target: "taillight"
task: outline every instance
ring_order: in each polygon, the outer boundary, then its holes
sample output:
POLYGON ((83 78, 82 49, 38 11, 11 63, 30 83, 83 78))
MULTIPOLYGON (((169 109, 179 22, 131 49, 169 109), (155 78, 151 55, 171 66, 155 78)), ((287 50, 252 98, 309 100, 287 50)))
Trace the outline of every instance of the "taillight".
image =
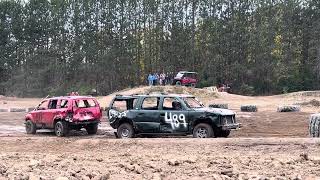
POLYGON ((73 119, 73 111, 67 111, 67 115, 65 119, 67 121, 71 122, 73 119))

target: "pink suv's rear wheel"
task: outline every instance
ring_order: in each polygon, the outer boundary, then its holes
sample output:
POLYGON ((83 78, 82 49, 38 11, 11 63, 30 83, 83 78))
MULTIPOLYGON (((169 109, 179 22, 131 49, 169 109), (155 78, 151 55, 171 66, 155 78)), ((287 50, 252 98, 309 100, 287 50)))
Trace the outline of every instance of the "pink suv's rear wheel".
POLYGON ((179 86, 183 85, 181 83, 181 81, 176 81, 175 85, 179 86))
POLYGON ((35 134, 36 132, 36 124, 31 121, 32 120, 27 120, 25 124, 26 128, 27 135, 28 134, 35 134))
POLYGON ((93 135, 97 133, 98 128, 98 124, 90 124, 85 127, 85 128, 87 132, 89 135, 93 135))
POLYGON ((58 121, 55 125, 55 130, 54 128, 56 136, 60 137, 67 136, 69 132, 69 130, 67 122, 63 121, 58 121))

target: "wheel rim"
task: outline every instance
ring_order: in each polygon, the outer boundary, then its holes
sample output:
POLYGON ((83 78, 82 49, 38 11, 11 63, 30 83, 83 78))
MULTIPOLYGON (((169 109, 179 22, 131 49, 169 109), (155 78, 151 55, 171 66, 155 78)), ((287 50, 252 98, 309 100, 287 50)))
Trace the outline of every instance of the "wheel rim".
POLYGON ((123 130, 122 128, 121 135, 122 137, 127 138, 129 135, 129 131, 130 133, 129 129, 125 128, 123 130))
POLYGON ((60 123, 57 123, 56 126, 56 134, 57 136, 61 136, 62 132, 62 127, 60 123))
POLYGON ((208 132, 206 128, 201 127, 199 128, 198 128, 196 132, 196 136, 199 138, 207 138, 208 136, 208 132))

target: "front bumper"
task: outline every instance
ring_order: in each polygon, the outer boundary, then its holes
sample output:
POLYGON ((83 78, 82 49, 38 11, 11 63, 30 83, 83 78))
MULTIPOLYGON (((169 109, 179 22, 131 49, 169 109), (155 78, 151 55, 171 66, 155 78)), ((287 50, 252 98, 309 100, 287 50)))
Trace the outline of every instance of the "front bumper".
POLYGON ((232 124, 226 124, 221 126, 222 130, 228 130, 235 129, 239 129, 243 126, 242 125, 241 123, 236 123, 232 124))

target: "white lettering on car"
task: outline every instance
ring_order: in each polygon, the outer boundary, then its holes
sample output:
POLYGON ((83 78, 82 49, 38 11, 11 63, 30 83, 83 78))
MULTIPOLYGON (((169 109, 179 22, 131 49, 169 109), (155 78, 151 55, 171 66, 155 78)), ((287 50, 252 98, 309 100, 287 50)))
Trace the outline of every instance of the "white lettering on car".
POLYGON ((110 119, 113 118, 120 118, 125 117, 127 112, 126 111, 122 112, 117 111, 113 109, 109 110, 109 115, 110 119))
POLYGON ((170 123, 172 127, 172 129, 175 129, 180 127, 180 125, 182 125, 186 128, 187 126, 186 119, 184 114, 172 114, 170 111, 169 115, 167 111, 165 114, 165 122, 170 123))

